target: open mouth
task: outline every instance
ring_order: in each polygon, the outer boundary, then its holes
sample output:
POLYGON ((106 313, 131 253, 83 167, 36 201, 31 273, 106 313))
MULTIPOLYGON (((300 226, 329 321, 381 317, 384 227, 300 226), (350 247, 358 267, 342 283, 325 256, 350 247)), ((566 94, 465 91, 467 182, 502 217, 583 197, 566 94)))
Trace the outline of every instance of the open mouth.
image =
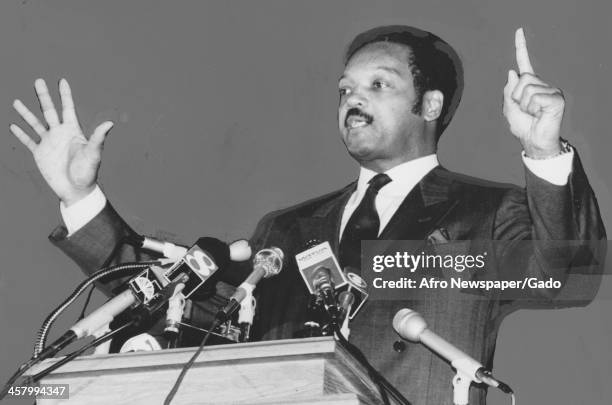
POLYGON ((363 127, 372 123, 373 119, 371 116, 362 112, 357 109, 350 109, 347 113, 344 124, 346 129, 352 129, 359 128, 363 127))

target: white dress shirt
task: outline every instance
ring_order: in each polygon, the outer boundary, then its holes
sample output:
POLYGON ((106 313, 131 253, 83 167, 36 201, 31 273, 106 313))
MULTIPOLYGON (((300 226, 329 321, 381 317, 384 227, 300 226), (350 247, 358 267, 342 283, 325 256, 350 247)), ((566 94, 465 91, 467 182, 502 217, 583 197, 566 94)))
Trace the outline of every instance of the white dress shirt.
MULTIPOLYGON (((375 199, 376 210, 379 216, 380 224, 378 235, 380 234, 408 194, 422 179, 422 178, 439 164, 436 154, 432 154, 427 156, 422 157, 400 164, 385 172, 390 177, 391 181, 380 189, 375 199)), ((378 173, 367 168, 361 167, 357 184, 357 189, 351 196, 346 205, 343 213, 340 228, 340 235, 342 235, 347 224, 351 216, 358 206, 364 197, 370 180, 378 173)))
MULTIPOLYGON (((386 172, 392 181, 383 187, 379 192, 376 198, 375 203, 380 220, 379 234, 385 227, 406 196, 423 177, 439 164, 436 154, 432 154, 396 166, 386 172)), ((60 211, 69 236, 84 226, 103 210, 107 200, 100 188, 97 187, 86 197, 68 207, 60 202, 60 211)), ((523 153, 522 157, 525 165, 533 174, 553 184, 560 186, 566 185, 571 171, 574 152, 572 147, 570 152, 549 159, 537 160, 529 158, 523 153)), ((356 190, 351 196, 343 211, 340 234, 341 236, 349 219, 363 198, 370 179, 378 173, 362 167, 360 171, 356 190)))

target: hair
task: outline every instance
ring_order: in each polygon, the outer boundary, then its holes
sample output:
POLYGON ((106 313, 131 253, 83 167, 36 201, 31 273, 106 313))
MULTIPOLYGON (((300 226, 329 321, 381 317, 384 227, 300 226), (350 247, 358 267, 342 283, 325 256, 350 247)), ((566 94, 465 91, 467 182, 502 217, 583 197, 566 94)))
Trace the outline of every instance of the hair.
POLYGON ((407 46, 409 50, 408 64, 412 74, 417 101, 413 107, 413 113, 421 114, 422 98, 426 91, 433 90, 440 90, 444 96, 443 104, 440 115, 437 121, 437 138, 441 135, 450 122, 459 104, 462 94, 464 84, 462 63, 456 51, 446 42, 432 33, 408 26, 397 25, 374 28, 357 35, 349 45, 344 57, 345 66, 353 56, 361 49, 370 44, 381 42, 393 43, 407 46))

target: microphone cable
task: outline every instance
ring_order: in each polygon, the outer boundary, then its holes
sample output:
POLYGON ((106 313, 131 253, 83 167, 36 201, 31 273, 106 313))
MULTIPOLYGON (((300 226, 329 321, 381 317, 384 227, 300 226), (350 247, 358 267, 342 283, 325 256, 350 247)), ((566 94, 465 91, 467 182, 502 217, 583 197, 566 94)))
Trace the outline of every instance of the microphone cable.
POLYGON ((14 382, 33 366, 39 362, 38 356, 45 348, 46 340, 51 327, 62 312, 70 305, 86 290, 88 286, 102 277, 119 272, 128 271, 130 275, 151 265, 159 263, 157 260, 152 262, 130 263, 106 267, 99 270, 93 274, 87 279, 78 285, 71 295, 61 304, 49 314, 38 331, 33 356, 26 362, 20 365, 15 372, 7 381, 4 387, 0 393, 0 400, 4 397, 14 382))
POLYGON ((387 393, 391 394, 396 402, 402 405, 411 405, 411 403, 390 383, 370 364, 365 356, 361 351, 361 350, 347 340, 341 332, 338 323, 332 323, 335 334, 342 346, 352 354, 361 365, 365 367, 373 381, 379 386, 380 393, 384 404, 388 405, 389 401, 387 393))
POLYGON ((35 383, 56 369, 69 362, 89 349, 98 345, 112 338, 116 334, 137 322, 135 319, 124 324, 113 330, 108 332, 66 356, 46 369, 36 374, 25 379, 25 384, 28 385, 35 383))
POLYGON ((219 319, 215 319, 207 332, 198 348, 187 363, 183 367, 172 388, 166 397, 163 404, 165 405, 169 405, 172 400, 175 396, 187 372, 191 368, 202 351, 207 341, 211 335, 213 330, 217 328, 221 323, 219 319))

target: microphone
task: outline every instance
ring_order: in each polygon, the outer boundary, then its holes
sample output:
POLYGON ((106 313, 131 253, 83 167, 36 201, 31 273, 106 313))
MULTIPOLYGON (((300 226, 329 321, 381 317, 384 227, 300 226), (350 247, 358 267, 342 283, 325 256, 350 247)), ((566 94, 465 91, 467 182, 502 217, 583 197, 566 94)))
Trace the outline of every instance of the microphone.
POLYGON ((352 304, 348 313, 348 317, 351 321, 364 305, 369 296, 367 289, 367 283, 356 272, 357 270, 351 267, 345 267, 344 272, 348 282, 347 286, 340 289, 340 294, 344 291, 351 292, 354 297, 354 301, 352 304))
POLYGON ((194 270, 190 275, 190 281, 182 293, 170 300, 166 316, 166 326, 164 330, 171 342, 175 342, 179 332, 179 327, 182 320, 187 298, 191 296, 217 269, 227 267, 230 261, 243 261, 248 259, 251 255, 251 249, 247 240, 238 240, 228 245, 214 238, 200 238, 195 244, 202 250, 192 249, 185 254, 182 259, 171 267, 165 274, 165 278, 170 279, 178 272, 194 270))
MULTIPOLYGON (((80 320, 59 338, 40 353, 36 360, 41 361, 54 355, 69 344, 78 339, 94 335, 96 331, 108 324, 117 316, 130 307, 141 302, 130 288, 123 292, 110 300, 84 318, 80 320)), ((154 304, 150 307, 151 313, 158 309, 174 294, 176 290, 181 288, 187 280, 187 276, 183 274, 178 278, 164 287, 148 301, 154 304)), ((138 315, 142 318, 149 311, 141 311, 138 315)))
POLYGON ((228 245, 228 244, 215 238, 208 237, 204 237, 199 239, 193 247, 176 263, 164 273, 164 278, 168 280, 173 280, 179 273, 183 272, 189 275, 189 279, 185 287, 182 292, 187 299, 208 280, 218 269, 227 267, 231 261, 243 261, 247 259, 251 256, 251 249, 247 240, 238 240, 228 245))
POLYGON ((474 381, 478 383, 484 383, 492 387, 498 388, 504 392, 510 394, 512 393, 511 388, 504 383, 495 379, 489 370, 485 369, 480 363, 447 341, 427 328, 427 324, 423 317, 418 313, 409 309, 405 308, 398 311, 394 317, 393 322, 393 328, 399 336, 410 341, 423 344, 451 363, 456 370, 466 375, 474 381))
POLYGON ((152 237, 130 232, 127 238, 128 243, 136 247, 152 251, 161 254, 165 257, 174 261, 178 260, 184 256, 188 249, 184 246, 161 240, 152 237))
POLYGON ((240 304, 240 308, 238 311, 238 323, 240 331, 238 340, 241 342, 245 342, 249 340, 251 327, 253 323, 255 313, 256 305, 256 299, 252 295, 247 294, 247 295, 240 304))
POLYGON ((300 273, 312 297, 309 306, 310 320, 304 324, 306 328, 298 333, 315 334, 329 334, 329 320, 331 319, 334 323, 338 320, 340 315, 334 291, 348 284, 345 274, 341 269, 329 243, 312 240, 307 243, 307 249, 295 255, 297 265, 300 273))
POLYGON ((145 307, 144 315, 151 314, 159 309, 172 297, 180 291, 187 297, 197 289, 221 267, 226 267, 232 258, 240 259, 250 253, 250 248, 247 241, 238 241, 230 246, 215 238, 200 238, 193 247, 188 250, 182 259, 164 273, 160 274, 152 268, 147 269, 129 281, 127 289, 78 322, 52 344, 43 350, 38 357, 39 361, 54 355, 69 344, 78 339, 91 336, 98 330, 109 323, 117 316, 130 307, 140 305, 145 307))
POLYGON ((355 296, 353 292, 346 290, 348 291, 342 291, 338 296, 338 304, 340 308, 341 319, 339 320, 343 321, 348 318, 348 314, 350 313, 352 307, 355 302, 355 296))
POLYGON ((340 308, 340 314, 338 322, 341 325, 340 332, 344 335, 345 339, 348 339, 350 333, 349 322, 350 317, 349 316, 352 307, 355 302, 355 295, 351 290, 347 290, 341 292, 338 296, 338 304, 340 308))
POLYGON ((325 309, 333 322, 337 322, 340 315, 337 302, 334 293, 334 285, 331 276, 331 271, 327 267, 319 266, 314 271, 312 275, 312 283, 315 293, 322 301, 325 309))
POLYGON ((313 282, 315 278, 315 272, 318 272, 320 268, 326 268, 329 273, 329 280, 333 285, 332 290, 342 287, 348 284, 345 274, 341 269, 328 241, 324 242, 311 247, 295 256, 297 265, 300 273, 311 295, 317 293, 313 282))
POLYGON ((166 314, 166 320, 165 325, 164 332, 174 335, 179 334, 179 325, 182 320, 186 301, 183 294, 177 294, 168 301, 168 308, 166 314))
MULTIPOLYGON (((161 254, 166 258, 175 261, 177 261, 184 257, 188 250, 186 246, 165 241, 152 237, 138 234, 132 231, 128 236, 126 241, 133 246, 161 254)), ((250 247, 248 245, 248 241, 244 240, 239 240, 230 244, 231 254, 232 261, 243 261, 248 259, 251 255, 250 247)))
POLYGON ((254 289, 259 281, 263 278, 268 278, 278 274, 281 270, 283 265, 284 254, 281 249, 274 247, 260 250, 255 256, 253 260, 253 270, 246 279, 236 290, 229 300, 228 304, 218 310, 215 318, 223 323, 240 307, 240 303, 248 296, 251 296, 254 289))

